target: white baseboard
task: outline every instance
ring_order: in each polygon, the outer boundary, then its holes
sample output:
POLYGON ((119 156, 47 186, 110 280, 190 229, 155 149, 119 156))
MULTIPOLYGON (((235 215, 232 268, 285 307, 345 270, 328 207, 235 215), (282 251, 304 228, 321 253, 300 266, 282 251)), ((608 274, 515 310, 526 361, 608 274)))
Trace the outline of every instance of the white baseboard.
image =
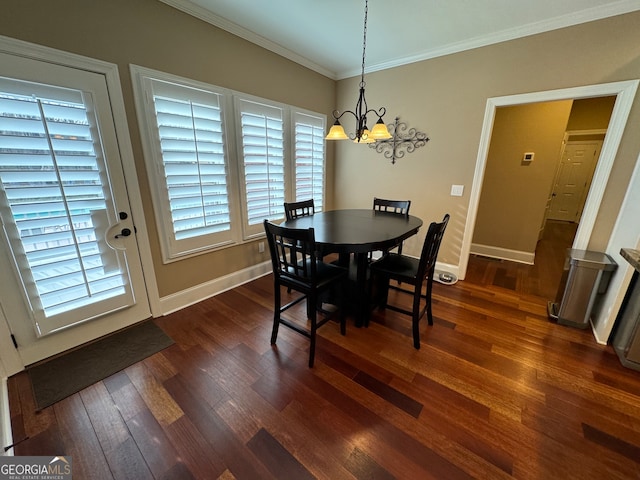
POLYGON ((526 252, 485 245, 471 244, 470 253, 487 257, 511 261, 532 265, 534 264, 535 252, 526 252))
POLYGON ((219 294, 270 273, 272 269, 271 261, 267 261, 253 266, 210 281, 170 295, 160 298, 161 315, 166 315, 182 309, 206 299, 219 294))
POLYGON ((8 392, 7 377, 0 378, 0 445, 2 449, 0 452, 0 456, 13 456, 13 447, 5 451, 5 448, 12 444, 13 440, 11 426, 11 421, 9 405, 8 392))

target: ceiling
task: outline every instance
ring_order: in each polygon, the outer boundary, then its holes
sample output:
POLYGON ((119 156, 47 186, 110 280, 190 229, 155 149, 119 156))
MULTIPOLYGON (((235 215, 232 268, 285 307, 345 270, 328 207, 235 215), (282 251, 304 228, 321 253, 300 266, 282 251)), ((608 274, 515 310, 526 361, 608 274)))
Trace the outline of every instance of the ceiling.
MULTIPOLYGON (((366 58, 366 72, 375 71, 586 22, 640 10, 640 0, 393 0, 370 0, 368 10, 366 58)), ((362 67, 362 55, 365 0, 172 0, 160 0, 165 3, 281 55, 333 79, 340 79, 359 75, 362 67)))

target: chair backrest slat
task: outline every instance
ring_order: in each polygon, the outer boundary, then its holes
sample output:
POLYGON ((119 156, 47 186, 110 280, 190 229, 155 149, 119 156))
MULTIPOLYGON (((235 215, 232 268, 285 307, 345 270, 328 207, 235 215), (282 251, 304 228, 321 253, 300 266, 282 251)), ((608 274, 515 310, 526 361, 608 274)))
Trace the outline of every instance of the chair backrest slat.
POLYGON ((398 214, 408 216, 411 203, 411 200, 395 200, 383 199, 374 197, 373 204, 373 210, 386 212, 398 214))
POLYGON ((292 220, 299 217, 308 216, 315 214, 314 200, 312 199, 307 200, 296 202, 285 202, 284 206, 286 218, 288 220, 292 220))

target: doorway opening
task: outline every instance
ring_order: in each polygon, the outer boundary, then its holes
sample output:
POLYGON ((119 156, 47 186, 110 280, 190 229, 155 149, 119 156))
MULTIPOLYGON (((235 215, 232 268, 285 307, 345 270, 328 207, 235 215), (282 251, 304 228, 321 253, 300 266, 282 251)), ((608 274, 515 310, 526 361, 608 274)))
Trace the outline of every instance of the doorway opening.
MULTIPOLYGON (((572 245, 615 102, 614 96, 574 100, 563 100, 497 108, 476 222, 471 254, 527 264, 529 268, 521 268, 506 286, 516 292, 553 298, 562 274, 565 251, 572 245)), ((512 271, 503 265, 497 268, 501 272, 512 271)), ((497 278, 509 278, 508 274, 502 273, 497 278)))
POLYGON ((626 81, 613 83, 501 97, 488 99, 486 109, 470 199, 469 212, 467 216, 462 244, 459 270, 461 279, 465 278, 467 270, 485 172, 496 112, 499 107, 519 105, 560 100, 569 100, 611 96, 616 98, 607 134, 604 140, 599 161, 595 171, 572 247, 586 250, 595 224, 596 217, 629 113, 637 87, 638 81, 626 81))

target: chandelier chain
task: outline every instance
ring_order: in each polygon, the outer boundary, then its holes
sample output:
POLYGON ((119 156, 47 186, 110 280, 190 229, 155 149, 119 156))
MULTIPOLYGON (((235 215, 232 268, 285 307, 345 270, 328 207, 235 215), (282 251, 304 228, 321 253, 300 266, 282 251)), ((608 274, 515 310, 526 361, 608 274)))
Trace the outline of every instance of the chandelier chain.
POLYGON ((360 86, 363 87, 365 86, 364 76, 365 72, 365 60, 366 44, 367 28, 368 6, 368 0, 365 0, 365 7, 363 35, 363 42, 362 65, 362 69, 360 86))

